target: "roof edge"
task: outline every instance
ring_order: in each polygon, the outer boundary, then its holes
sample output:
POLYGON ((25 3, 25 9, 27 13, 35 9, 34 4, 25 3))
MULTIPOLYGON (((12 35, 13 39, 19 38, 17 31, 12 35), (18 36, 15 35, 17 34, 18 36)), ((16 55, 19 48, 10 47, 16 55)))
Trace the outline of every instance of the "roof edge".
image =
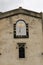
POLYGON ((36 12, 25 9, 24 9, 21 7, 18 8, 10 11, 8 11, 3 13, 2 11, 0 14, 0 19, 12 16, 20 14, 22 14, 35 17, 38 18, 42 18, 42 17, 41 13, 36 12))

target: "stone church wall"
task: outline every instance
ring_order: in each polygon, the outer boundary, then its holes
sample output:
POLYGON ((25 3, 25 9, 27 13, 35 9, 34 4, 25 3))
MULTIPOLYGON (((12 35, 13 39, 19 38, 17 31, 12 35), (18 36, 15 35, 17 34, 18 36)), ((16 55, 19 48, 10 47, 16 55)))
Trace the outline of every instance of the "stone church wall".
POLYGON ((33 17, 21 14, 19 14, 14 16, 8 17, 9 18, 0 19, 0 65, 28 65, 26 64, 31 65, 43 65, 43 60, 42 62, 43 59, 41 54, 42 52, 42 20, 38 18, 33 17), (15 39, 14 37, 14 33, 13 30, 14 32, 13 24, 16 23, 17 19, 18 20, 21 19, 25 21, 25 22, 29 24, 28 28, 29 30, 28 29, 29 34, 29 38, 24 38, 26 39, 22 38, 18 39, 19 38, 15 39), (25 58, 19 58, 18 46, 17 43, 26 43, 25 48, 25 58))

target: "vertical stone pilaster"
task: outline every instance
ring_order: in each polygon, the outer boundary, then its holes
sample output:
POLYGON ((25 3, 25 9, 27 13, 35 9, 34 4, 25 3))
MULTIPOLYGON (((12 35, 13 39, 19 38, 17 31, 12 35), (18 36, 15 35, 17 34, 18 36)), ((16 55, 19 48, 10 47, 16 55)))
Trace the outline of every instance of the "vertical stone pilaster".
POLYGON ((43 12, 42 14, 42 55, 43 53, 43 12))
POLYGON ((41 11, 41 15, 42 19, 41 18, 42 24, 42 39, 43 37, 43 13, 41 11))
MULTIPOLYGON (((43 12, 42 14, 42 57, 43 55, 43 12)), ((43 61, 42 61, 42 65, 43 65, 43 61)), ((43 60, 43 56, 42 59, 43 60)))
POLYGON ((43 31, 43 12, 42 14, 42 33, 43 31))

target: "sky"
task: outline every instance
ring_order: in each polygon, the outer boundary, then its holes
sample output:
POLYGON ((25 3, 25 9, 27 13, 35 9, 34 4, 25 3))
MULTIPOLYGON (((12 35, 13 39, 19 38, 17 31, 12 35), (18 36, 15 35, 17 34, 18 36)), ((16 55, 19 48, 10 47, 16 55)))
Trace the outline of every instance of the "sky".
POLYGON ((20 7, 24 8, 25 9, 34 11, 39 12, 43 12, 43 0, 0 0, 0 12, 5 12, 11 10, 16 9, 20 7))

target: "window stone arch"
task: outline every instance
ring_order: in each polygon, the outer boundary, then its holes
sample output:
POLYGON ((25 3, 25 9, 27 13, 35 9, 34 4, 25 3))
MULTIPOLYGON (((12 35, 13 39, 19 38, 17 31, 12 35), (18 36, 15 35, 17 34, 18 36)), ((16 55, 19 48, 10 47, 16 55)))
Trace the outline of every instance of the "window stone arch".
POLYGON ((29 37, 28 32, 28 24, 23 20, 18 20, 14 25, 14 38, 28 38, 29 37))

